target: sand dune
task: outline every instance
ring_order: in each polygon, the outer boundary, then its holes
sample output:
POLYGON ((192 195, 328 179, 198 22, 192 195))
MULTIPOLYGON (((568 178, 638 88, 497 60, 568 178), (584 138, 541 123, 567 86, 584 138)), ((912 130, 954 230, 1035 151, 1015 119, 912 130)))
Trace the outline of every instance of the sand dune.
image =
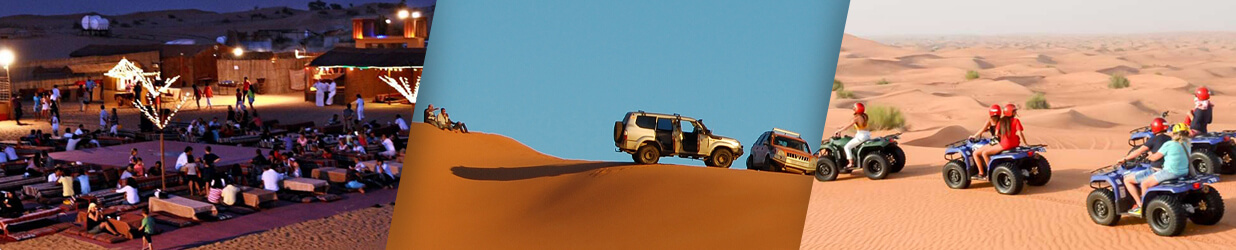
POLYGON ((1062 110, 1052 110, 1040 112, 1025 112, 1023 119, 1024 125, 1058 128, 1077 129, 1100 128, 1111 128, 1116 126, 1116 123, 1109 122, 1102 120, 1096 119, 1071 109, 1066 109, 1062 110))
POLYGON ((887 75, 909 69, 921 68, 920 67, 912 65, 893 59, 871 59, 864 58, 860 59, 841 59, 838 63, 838 70, 846 70, 846 71, 856 75, 887 75))
POLYGON ((843 37, 841 51, 859 56, 873 58, 895 58, 908 55, 915 54, 913 50, 904 49, 886 45, 873 41, 857 37, 846 33, 843 37))
POLYGON ((1035 93, 1028 88, 1015 82, 1004 80, 995 81, 984 79, 979 79, 977 80, 969 81, 958 84, 957 88, 965 89, 976 95, 1012 96, 1028 96, 1035 93))
POLYGON ((944 147, 945 145, 967 138, 975 132, 958 125, 952 125, 939 128, 935 128, 919 131, 914 131, 903 134, 903 144, 907 145, 929 147, 944 147))
POLYGON ((621 249, 673 249, 694 248, 717 249, 791 249, 799 245, 808 194, 813 178, 806 176, 728 169, 666 165, 638 165, 628 162, 601 162, 565 160, 540 154, 509 138, 483 133, 461 134, 441 131, 423 124, 414 124, 411 132, 419 143, 410 145, 408 153, 415 168, 405 174, 407 188, 398 194, 400 205, 393 221, 410 221, 416 223, 394 223, 391 235, 407 236, 403 242, 416 242, 418 248, 496 249, 556 249, 583 248, 621 249))

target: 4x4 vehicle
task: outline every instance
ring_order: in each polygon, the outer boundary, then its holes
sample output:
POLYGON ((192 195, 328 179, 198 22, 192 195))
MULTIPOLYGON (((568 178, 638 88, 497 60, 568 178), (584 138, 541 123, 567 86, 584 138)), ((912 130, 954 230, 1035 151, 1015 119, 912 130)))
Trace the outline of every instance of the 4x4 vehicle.
POLYGON ((637 111, 626 113, 624 119, 615 123, 614 132, 614 138, 618 151, 632 154, 634 161, 643 164, 652 164, 657 163, 660 157, 673 156, 684 158, 703 159, 706 166, 727 168, 731 165, 732 161, 743 154, 743 147, 739 141, 732 138, 715 135, 703 124, 701 120, 682 116, 677 114, 662 114, 637 111))
POLYGON ((765 171, 784 172, 803 174, 814 174, 817 169, 815 165, 817 158, 812 154, 808 144, 797 133, 777 128, 763 133, 752 147, 752 153, 747 159, 746 165, 748 169, 765 171))

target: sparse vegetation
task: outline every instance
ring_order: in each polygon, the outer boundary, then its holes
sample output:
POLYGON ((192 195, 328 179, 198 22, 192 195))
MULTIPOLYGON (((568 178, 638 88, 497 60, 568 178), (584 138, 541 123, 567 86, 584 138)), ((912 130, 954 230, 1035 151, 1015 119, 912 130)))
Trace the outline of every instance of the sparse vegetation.
POLYGON ((845 88, 843 82, 840 81, 835 79, 833 84, 832 87, 832 91, 837 91, 845 88))
POLYGON ((853 93, 849 91, 844 89, 841 89, 836 91, 838 97, 844 99, 851 99, 855 98, 854 94, 853 93))
POLYGON ((173 14, 168 14, 168 19, 179 19, 173 14))
POLYGON ((980 77, 979 72, 972 70, 968 70, 965 76, 967 80, 972 80, 977 79, 980 77))
POLYGON ((1028 109, 1050 109, 1050 105, 1045 97, 1044 93, 1038 92, 1031 96, 1025 103, 1025 107, 1028 109))
POLYGON ((886 85, 890 83, 890 82, 883 78, 876 82, 877 85, 886 85))
POLYGON ((339 10, 343 9, 342 5, 336 3, 334 4, 330 4, 331 9, 335 10, 339 10))
POLYGON ((316 1, 310 2, 309 1, 308 6, 309 10, 313 11, 318 10, 323 10, 327 9, 327 3, 323 1, 319 0, 316 1))
POLYGON ((1108 87, 1112 89, 1119 89, 1126 88, 1130 86, 1130 81, 1126 77, 1121 74, 1113 74, 1109 79, 1108 87))
POLYGON ((884 130, 901 129, 905 128, 905 118, 899 109, 895 107, 881 106, 873 106, 868 109, 867 113, 869 117, 869 124, 873 130, 884 130))

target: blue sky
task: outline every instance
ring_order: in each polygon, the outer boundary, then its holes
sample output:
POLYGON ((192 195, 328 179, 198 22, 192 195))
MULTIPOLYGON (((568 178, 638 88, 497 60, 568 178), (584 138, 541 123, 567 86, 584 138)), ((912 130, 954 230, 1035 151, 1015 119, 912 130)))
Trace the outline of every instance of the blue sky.
MULTIPOLYGON (((548 0, 535 2, 451 0, 439 2, 434 31, 434 44, 430 45, 418 108, 430 103, 447 109, 454 120, 466 122, 471 130, 507 135, 549 155, 573 159, 631 161, 629 154, 615 152, 612 137, 613 122, 620 120, 625 112, 638 110, 679 114, 699 118, 715 133, 741 140, 747 150, 760 133, 775 127, 801 132, 814 150, 822 133, 828 99, 848 3, 844 0, 817 0, 754 2, 741 0, 627 1, 594 1, 548 0)), ((699 165, 703 162, 663 158, 663 162, 699 165)), ((745 155, 733 164, 742 167, 745 155)))

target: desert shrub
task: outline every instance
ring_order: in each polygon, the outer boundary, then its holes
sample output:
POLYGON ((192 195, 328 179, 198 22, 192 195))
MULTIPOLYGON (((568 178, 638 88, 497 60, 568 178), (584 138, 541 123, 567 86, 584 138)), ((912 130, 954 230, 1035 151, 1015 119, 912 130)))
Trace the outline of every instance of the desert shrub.
POLYGON ((876 82, 877 85, 886 85, 890 83, 890 82, 883 78, 876 82))
POLYGON ((978 72, 973 70, 968 70, 965 76, 965 77, 967 80, 971 80, 978 79, 980 76, 978 72))
POLYGON ((836 91, 838 97, 844 99, 852 99, 855 97, 853 93, 847 90, 843 89, 840 89, 836 91))
POLYGON ((832 87, 832 91, 844 90, 844 86, 843 82, 840 81, 835 79, 833 84, 832 87))
POLYGON ((168 14, 168 19, 179 19, 173 14, 168 14))
POLYGON ((1029 109, 1049 109, 1050 105, 1045 97, 1044 93, 1036 93, 1028 99, 1025 103, 1025 107, 1029 109))
POLYGON ((1107 86, 1112 89, 1119 89, 1126 88, 1130 86, 1130 81, 1126 77, 1121 74, 1113 74, 1109 79, 1109 83, 1107 86))
POLYGON ((868 123, 872 130, 884 130, 901 129, 905 128, 905 118, 899 109, 895 107, 881 106, 873 106, 868 109, 867 113, 869 119, 868 123))

